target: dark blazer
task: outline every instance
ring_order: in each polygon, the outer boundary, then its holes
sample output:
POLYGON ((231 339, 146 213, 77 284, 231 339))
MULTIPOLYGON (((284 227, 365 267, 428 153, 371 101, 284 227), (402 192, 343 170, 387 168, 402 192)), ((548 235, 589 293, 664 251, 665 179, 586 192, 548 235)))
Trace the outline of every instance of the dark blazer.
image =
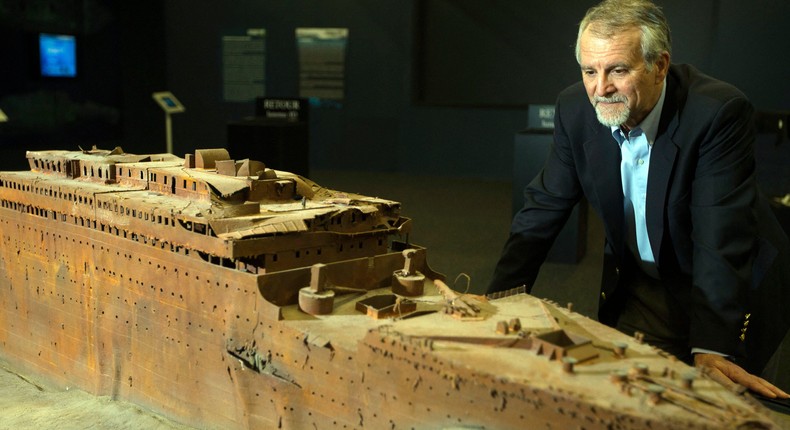
MULTIPOLYGON (((790 327, 790 248, 788 240, 755 183, 753 107, 742 93, 732 86, 705 75, 688 65, 671 65, 667 79, 667 90, 656 140, 651 154, 646 207, 648 233, 663 285, 684 304, 689 321, 689 345, 728 354, 749 371, 759 373, 790 327)), ((533 283, 549 249, 575 204, 584 196, 603 221, 606 239, 598 319, 614 326, 620 313, 625 289, 621 287, 624 271, 635 270, 625 243, 623 197, 620 173, 621 152, 608 127, 599 124, 581 81, 561 92, 556 105, 554 143, 542 172, 525 188, 525 207, 514 217, 509 238, 495 271, 488 293, 533 283)))

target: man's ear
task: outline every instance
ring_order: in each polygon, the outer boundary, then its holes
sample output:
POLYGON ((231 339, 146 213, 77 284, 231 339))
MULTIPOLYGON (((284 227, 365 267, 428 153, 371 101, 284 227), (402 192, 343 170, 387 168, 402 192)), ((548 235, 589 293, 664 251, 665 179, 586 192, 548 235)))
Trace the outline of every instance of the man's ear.
POLYGON ((668 73, 670 62, 670 56, 668 52, 662 52, 654 63, 654 67, 656 68, 656 84, 657 84, 663 81, 668 73))

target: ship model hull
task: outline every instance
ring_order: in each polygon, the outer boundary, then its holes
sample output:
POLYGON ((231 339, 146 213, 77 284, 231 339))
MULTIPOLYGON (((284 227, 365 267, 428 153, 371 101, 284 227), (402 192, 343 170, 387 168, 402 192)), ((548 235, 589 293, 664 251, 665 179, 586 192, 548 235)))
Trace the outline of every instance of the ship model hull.
POLYGON ((129 401, 187 424, 203 428, 601 428, 777 428, 764 409, 747 397, 730 392, 662 352, 572 312, 519 292, 499 299, 456 295, 427 264, 424 249, 391 240, 407 231, 409 221, 397 215, 397 203, 324 190, 280 172, 242 171, 236 162, 230 176, 249 185, 239 198, 239 188, 209 177, 204 195, 181 175, 199 179, 229 168, 223 153, 196 153, 197 162, 166 157, 130 158, 118 151, 30 153, 31 172, 0 172, 0 355, 18 369, 39 375, 54 384, 129 401), (320 305, 315 309, 300 303, 304 299, 320 305), (292 196, 277 196, 292 186, 292 196))

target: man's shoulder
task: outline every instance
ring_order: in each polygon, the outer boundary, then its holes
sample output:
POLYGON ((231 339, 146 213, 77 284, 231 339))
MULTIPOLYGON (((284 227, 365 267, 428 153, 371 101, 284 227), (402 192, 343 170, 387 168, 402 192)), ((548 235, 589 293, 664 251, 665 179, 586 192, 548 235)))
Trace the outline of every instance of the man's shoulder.
POLYGON ((745 94, 732 84, 716 78, 705 73, 693 66, 688 64, 673 64, 670 68, 668 81, 670 82, 670 88, 674 87, 674 91, 684 94, 686 99, 692 102, 698 99, 715 103, 725 103, 733 99, 742 99, 747 100, 745 94))
POLYGON ((567 87, 559 93, 558 97, 558 101, 577 102, 581 101, 589 103, 585 88, 582 81, 577 81, 577 82, 567 87))
POLYGON ((678 133, 695 133, 700 130, 707 130, 711 127, 724 127, 734 124, 744 124, 751 120, 754 109, 751 103, 742 91, 733 85, 704 73, 692 66, 683 64, 672 64, 667 80, 667 101, 664 106, 665 114, 673 116, 676 120, 678 125, 678 133))
POLYGON ((564 115, 569 114, 574 116, 582 114, 587 111, 593 111, 592 106, 587 95, 583 82, 579 81, 563 89, 557 97, 557 109, 564 115))

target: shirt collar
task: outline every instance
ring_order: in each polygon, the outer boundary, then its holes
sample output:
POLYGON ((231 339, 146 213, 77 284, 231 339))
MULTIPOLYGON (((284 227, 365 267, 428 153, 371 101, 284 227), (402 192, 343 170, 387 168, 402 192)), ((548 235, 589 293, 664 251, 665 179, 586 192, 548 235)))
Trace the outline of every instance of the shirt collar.
MULTIPOLYGON (((647 139, 649 145, 652 146, 655 141, 657 135, 659 122, 663 108, 667 86, 666 78, 665 77, 663 84, 662 92, 655 106, 642 122, 636 126, 633 130, 641 130, 647 139)), ((613 135, 619 144, 621 141, 616 137, 621 136, 620 126, 612 126, 611 129, 613 135)))

